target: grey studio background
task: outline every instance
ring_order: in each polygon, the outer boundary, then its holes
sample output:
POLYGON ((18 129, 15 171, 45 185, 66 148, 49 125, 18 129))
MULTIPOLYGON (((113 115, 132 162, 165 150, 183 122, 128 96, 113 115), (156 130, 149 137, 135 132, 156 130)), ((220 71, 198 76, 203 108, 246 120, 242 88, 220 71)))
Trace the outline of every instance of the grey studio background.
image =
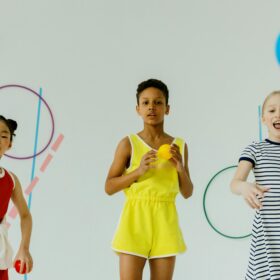
MULTIPOLYGON (((62 279, 118 279, 118 259, 109 246, 117 225, 124 198, 122 192, 109 198, 104 191, 104 182, 117 144, 125 135, 141 130, 142 122, 135 112, 135 93, 138 82, 151 77, 163 80, 169 86, 171 111, 165 122, 166 131, 175 136, 183 137, 189 145, 189 167, 195 188, 193 196, 186 201, 178 195, 177 204, 181 227, 188 247, 187 253, 177 257, 174 280, 224 280, 243 279, 249 254, 249 239, 234 240, 222 237, 211 229, 203 214, 202 200, 205 187, 213 175, 223 168, 235 164, 243 148, 252 141, 259 139, 258 108, 267 94, 280 87, 280 73, 274 52, 276 39, 279 33, 279 1, 208 1, 106 1, 1 1, 0 18, 0 85, 19 84, 36 90, 43 89, 43 95, 52 109, 56 125, 55 136, 62 132, 65 138, 45 173, 41 174, 38 169, 48 152, 36 158, 36 174, 40 174, 40 181, 34 190, 31 209, 34 221, 31 249, 34 260, 34 270, 27 278, 31 280, 62 279)), ((230 193, 228 184, 233 172, 224 173, 211 187, 207 200, 207 209, 215 225, 226 233, 235 235, 249 233, 253 213, 240 198, 230 193)), ((28 95, 21 95, 15 91, 11 95, 0 93, 0 113, 18 120, 19 126, 12 153, 17 154, 32 153, 36 117, 37 99, 28 95)), ((24 189, 29 183, 32 162, 3 158, 1 164, 18 174, 24 189)), ((45 143, 50 131, 50 120, 46 109, 42 108, 39 142, 39 148, 45 143)), ((19 227, 18 218, 11 221, 10 238, 15 250, 19 241, 19 227)), ((24 278, 11 270, 11 280, 24 278)), ((148 279, 148 266, 143 279, 148 279)))

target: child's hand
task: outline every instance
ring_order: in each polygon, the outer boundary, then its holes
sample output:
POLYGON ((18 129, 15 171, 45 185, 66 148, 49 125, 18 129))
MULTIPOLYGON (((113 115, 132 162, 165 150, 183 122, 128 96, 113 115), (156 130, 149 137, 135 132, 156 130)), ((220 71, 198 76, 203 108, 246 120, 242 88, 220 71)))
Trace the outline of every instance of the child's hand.
POLYGON ((156 152, 157 151, 151 150, 142 157, 140 164, 138 168, 139 174, 140 176, 147 172, 149 169, 154 168, 155 168, 155 164, 154 166, 153 162, 154 164, 157 159, 156 152))
POLYGON ((20 272, 22 272, 25 264, 26 266, 26 273, 32 272, 31 271, 33 267, 33 262, 32 257, 28 249, 19 249, 19 250, 14 260, 13 266, 17 260, 19 260, 21 261, 21 265, 20 272))
POLYGON ((182 158, 178 145, 174 144, 172 144, 170 149, 171 155, 172 153, 172 158, 170 160, 174 165, 176 168, 177 172, 181 172, 185 170, 183 165, 182 158))
POLYGON ((268 191, 270 189, 269 188, 261 186, 255 183, 251 183, 245 182, 243 186, 239 189, 241 189, 241 194, 249 206, 254 209, 260 209, 262 208, 262 204, 260 200, 260 199, 264 197, 264 193, 268 191))

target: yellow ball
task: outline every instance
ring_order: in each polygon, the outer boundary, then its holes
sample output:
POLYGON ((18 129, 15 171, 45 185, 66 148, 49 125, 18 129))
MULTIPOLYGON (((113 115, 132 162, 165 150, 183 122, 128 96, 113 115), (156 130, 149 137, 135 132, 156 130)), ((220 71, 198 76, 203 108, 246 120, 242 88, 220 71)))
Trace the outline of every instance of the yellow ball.
POLYGON ((173 156, 172 155, 170 151, 170 147, 172 147, 168 144, 164 144, 160 146, 157 152, 157 156, 160 158, 168 160, 169 159, 173 156))

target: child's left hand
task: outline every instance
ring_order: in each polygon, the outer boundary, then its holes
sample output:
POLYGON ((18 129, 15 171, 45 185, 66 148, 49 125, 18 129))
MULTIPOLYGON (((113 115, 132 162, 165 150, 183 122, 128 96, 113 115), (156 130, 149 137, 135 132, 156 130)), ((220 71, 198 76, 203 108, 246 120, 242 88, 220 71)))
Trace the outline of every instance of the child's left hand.
POLYGON ((18 260, 22 261, 21 262, 21 271, 23 270, 24 266, 25 263, 26 267, 26 273, 32 272, 31 271, 33 267, 33 262, 32 257, 28 249, 19 249, 15 258, 14 261, 13 265, 15 265, 15 262, 18 260))
POLYGON ((175 144, 172 144, 170 149, 171 155, 172 153, 172 158, 170 160, 174 165, 176 169, 179 173, 184 171, 184 165, 183 167, 182 157, 179 148, 179 146, 175 144))

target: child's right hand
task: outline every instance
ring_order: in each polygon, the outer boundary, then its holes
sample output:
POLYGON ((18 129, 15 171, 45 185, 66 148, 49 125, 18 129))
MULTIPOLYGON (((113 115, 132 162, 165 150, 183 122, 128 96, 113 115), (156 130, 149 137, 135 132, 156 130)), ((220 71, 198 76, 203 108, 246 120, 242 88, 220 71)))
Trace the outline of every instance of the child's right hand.
POLYGON ((242 187, 240 188, 241 192, 241 194, 249 206, 254 209, 260 209, 262 208, 262 204, 260 200, 260 199, 264 197, 264 193, 268 191, 270 189, 267 187, 261 186, 255 183, 252 183, 244 182, 242 187))
POLYGON ((155 166, 154 164, 157 159, 156 151, 152 150, 143 155, 143 156, 141 160, 140 164, 138 168, 138 171, 140 176, 147 172, 149 169, 154 168, 155 168, 155 166))
POLYGON ((18 271, 21 275, 24 268, 25 266, 26 268, 26 272, 25 270, 24 274, 27 273, 31 272, 31 271, 33 267, 33 260, 31 255, 28 249, 25 249, 19 248, 19 251, 18 251, 13 263, 14 267, 16 267, 16 262, 19 261, 20 267, 19 271, 18 271))

